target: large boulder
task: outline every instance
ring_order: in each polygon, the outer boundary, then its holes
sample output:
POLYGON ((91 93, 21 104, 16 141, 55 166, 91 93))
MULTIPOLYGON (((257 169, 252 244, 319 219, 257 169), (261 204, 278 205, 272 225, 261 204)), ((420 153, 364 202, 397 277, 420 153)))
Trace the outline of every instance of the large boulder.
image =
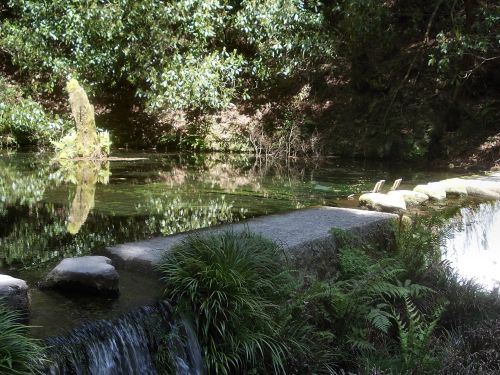
POLYGON ((0 301, 4 304, 10 309, 19 311, 26 314, 29 310, 28 285, 24 280, 18 279, 4 274, 0 274, 0 301))
POLYGON ((386 194, 378 193, 367 193, 360 196, 359 203, 361 206, 365 206, 372 210, 386 212, 393 212, 397 213, 406 210, 406 203, 401 197, 397 196, 391 196, 386 194))
POLYGON ((425 194, 416 191, 408 190, 395 190, 393 191, 387 192, 389 196, 398 198, 404 200, 405 204, 408 206, 414 206, 419 205, 429 200, 429 197, 425 194))
POLYGON ((102 294, 118 294, 119 275, 108 257, 100 256, 83 256, 85 257, 68 258, 63 260, 47 275, 45 279, 40 285, 41 288, 52 288, 73 291, 78 291, 102 294))
POLYGON ((430 198, 436 200, 444 200, 446 197, 446 191, 442 185, 438 183, 428 183, 430 184, 422 185, 417 185, 413 190, 413 191, 425 194, 430 198))

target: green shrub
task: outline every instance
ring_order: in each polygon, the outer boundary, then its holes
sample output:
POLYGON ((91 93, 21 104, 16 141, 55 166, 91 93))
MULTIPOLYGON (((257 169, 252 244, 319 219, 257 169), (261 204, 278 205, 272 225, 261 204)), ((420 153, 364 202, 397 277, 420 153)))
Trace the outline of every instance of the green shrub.
POLYGON ((19 90, 15 87, 9 84, 0 76, 0 148, 9 146, 28 145, 49 146, 50 142, 60 137, 67 126, 67 123, 59 117, 48 115, 40 104, 29 98, 24 98, 19 90))
POLYGON ((394 312, 393 316, 397 324, 403 368, 415 374, 427 373, 429 370, 433 371, 437 364, 437 360, 433 353, 429 347, 436 327, 445 309, 445 304, 435 307, 430 317, 426 317, 411 300, 408 296, 404 297, 405 314, 404 318, 399 312, 394 312))
POLYGON ((184 0, 180 1, 136 0, 89 1, 85 2, 58 0, 48 2, 17 0, 9 0, 10 17, 3 22, 0 32, 0 49, 8 53, 15 64, 30 75, 39 77, 35 82, 42 85, 34 88, 54 91, 70 75, 91 85, 97 94, 126 95, 134 97, 152 111, 160 109, 218 109, 226 106, 231 100, 247 98, 247 91, 256 85, 267 86, 277 79, 290 76, 331 52, 330 43, 323 33, 322 16, 319 3, 306 6, 303 0, 267 1, 246 0, 236 3, 220 0, 184 0))
POLYGON ((40 373, 41 366, 45 361, 42 347, 38 341, 27 337, 27 327, 22 324, 18 323, 20 317, 15 313, 9 311, 2 305, 0 300, 0 373, 4 375, 18 375, 40 373))
POLYGON ((193 317, 209 373, 218 374, 228 374, 237 371, 241 372, 250 367, 261 367, 263 363, 271 364, 275 373, 284 373, 286 357, 288 349, 287 344, 279 338, 280 322, 276 317, 279 312, 279 307, 286 301, 289 278, 282 249, 271 241, 247 232, 239 233, 226 232, 218 235, 191 236, 173 248, 163 259, 160 268, 165 284, 165 296, 175 302, 179 312, 189 314, 193 317))

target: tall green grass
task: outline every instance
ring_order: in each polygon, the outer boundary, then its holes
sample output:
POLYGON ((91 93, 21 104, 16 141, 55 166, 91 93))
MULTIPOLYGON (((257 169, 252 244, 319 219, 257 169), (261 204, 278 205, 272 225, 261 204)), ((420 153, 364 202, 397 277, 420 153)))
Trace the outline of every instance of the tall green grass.
POLYGON ((280 337, 281 326, 277 318, 280 312, 280 306, 286 301, 290 279, 283 251, 278 245, 260 236, 246 232, 238 233, 225 232, 219 235, 192 236, 173 248, 164 258, 160 267, 165 285, 165 296, 175 302, 178 311, 193 316, 208 372, 214 374, 243 373, 246 369, 269 364, 274 373, 285 373, 285 363, 289 347, 280 337))
POLYGON ((36 374, 41 373, 40 370, 45 361, 44 350, 38 340, 27 337, 27 327, 19 322, 19 315, 2 306, 0 300, 0 374, 5 375, 13 375, 36 374))

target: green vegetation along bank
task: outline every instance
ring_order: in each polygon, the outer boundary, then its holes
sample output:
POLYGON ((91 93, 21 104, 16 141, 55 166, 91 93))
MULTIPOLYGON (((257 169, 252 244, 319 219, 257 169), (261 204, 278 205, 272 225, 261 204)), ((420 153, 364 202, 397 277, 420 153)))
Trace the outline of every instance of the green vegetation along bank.
POLYGON ((337 154, 366 157, 436 158, 493 165, 498 158, 499 136, 498 132, 500 69, 499 4, 490 0, 362 1, 358 0, 318 1, 286 0, 198 1, 118 0, 75 2, 56 0, 49 2, 10 0, 0 5, 0 70, 2 90, 0 105, 0 133, 3 145, 45 144, 61 122, 52 120, 54 113, 68 117, 63 87, 68 77, 79 79, 96 104, 98 125, 111 131, 115 144, 136 147, 186 148, 243 151, 280 155, 337 154), (12 83, 19 94, 3 94, 12 83))
MULTIPOLYGON (((395 226, 396 240, 394 250, 377 249, 339 230, 335 234, 340 247, 337 258, 338 274, 334 277, 319 279, 303 273, 288 262, 282 249, 268 240, 252 233, 230 233, 188 238, 165 256, 160 267, 165 285, 165 296, 175 302, 177 313, 191 317, 198 334, 208 374, 347 374, 494 374, 498 372, 498 325, 500 314, 500 300, 496 292, 488 292, 472 282, 461 278, 445 263, 441 261, 440 244, 442 240, 441 221, 433 218, 416 218, 406 227, 395 226)), ((156 358, 160 373, 170 374, 173 366, 167 341, 156 358)))

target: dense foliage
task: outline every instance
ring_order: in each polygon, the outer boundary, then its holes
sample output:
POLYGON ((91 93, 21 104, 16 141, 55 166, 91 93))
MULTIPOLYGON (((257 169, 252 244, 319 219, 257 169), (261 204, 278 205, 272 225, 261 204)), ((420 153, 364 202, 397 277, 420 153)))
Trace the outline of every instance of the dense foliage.
POLYGON ((48 114, 40 104, 30 98, 24 98, 19 89, 7 82, 0 75, 0 147, 35 145, 42 147, 50 145, 50 142, 59 138, 67 125, 61 118, 48 114))
POLYGON ((33 93, 52 93, 56 101, 61 98, 63 85, 68 76, 79 79, 101 105, 116 109, 121 118, 117 129, 128 142, 152 146, 226 149, 222 138, 237 144, 236 150, 252 148, 258 153, 292 156, 325 152, 363 156, 445 157, 457 155, 478 146, 488 137, 497 134, 499 104, 496 88, 500 83, 500 36, 499 31, 500 5, 490 0, 448 0, 398 1, 354 0, 318 1, 290 0, 185 0, 179 1, 133 0, 49 1, 9 0, 0 10, 0 52, 5 61, 1 69, 16 77, 33 93), (129 117, 137 113, 148 114, 152 126, 135 128, 129 117), (238 136, 217 137, 210 143, 210 133, 238 136))
MULTIPOLYGON (((192 314, 210 374, 242 373, 263 374, 272 369, 290 374, 449 374, 458 372, 472 374, 480 368, 493 375, 497 368, 498 348, 496 344, 500 301, 497 292, 488 293, 469 281, 462 280, 436 256, 442 239, 435 219, 415 219, 408 228, 396 228, 398 248, 394 251, 372 249, 360 239, 335 230, 339 251, 336 265, 338 272, 337 277, 320 280, 291 270, 276 245, 256 235, 227 233, 187 239, 166 256, 160 268, 166 283, 165 295, 175 301, 179 313, 192 314)), ((168 373, 168 363, 160 362, 162 373, 168 373)))
POLYGON ((253 85, 249 80, 265 81, 280 76, 288 76, 307 65, 313 56, 323 53, 318 33, 322 24, 322 15, 316 5, 307 5, 298 0, 274 1, 247 1, 235 2, 222 0, 196 1, 121 0, 80 2, 56 1, 45 2, 9 0, 11 15, 2 29, 0 46, 12 57, 14 64, 30 74, 39 74, 46 89, 51 90, 60 85, 69 74, 90 84, 98 94, 132 95, 143 101, 148 109, 173 108, 177 109, 206 108, 216 109, 223 107, 236 97, 242 98, 245 90, 253 85))

